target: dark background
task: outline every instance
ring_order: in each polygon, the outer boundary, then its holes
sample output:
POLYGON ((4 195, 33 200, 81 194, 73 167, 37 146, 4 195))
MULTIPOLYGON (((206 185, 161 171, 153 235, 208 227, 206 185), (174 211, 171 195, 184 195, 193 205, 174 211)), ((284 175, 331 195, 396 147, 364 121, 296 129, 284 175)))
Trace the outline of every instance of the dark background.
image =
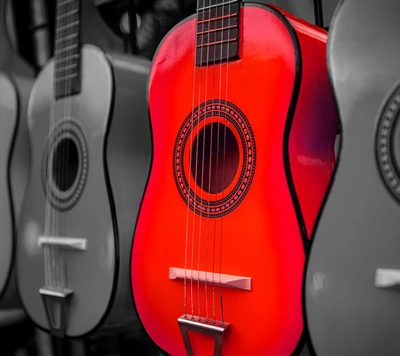
MULTIPOLYGON (((134 36, 138 49, 139 54, 151 59, 159 43, 166 33, 183 18, 196 12, 196 0, 86 0, 93 1, 103 19, 110 29, 118 36, 129 42, 129 36, 121 30, 121 23, 128 10, 128 4, 131 3, 134 10, 139 16, 138 27, 134 36)), ((15 31, 11 23, 9 31, 16 47, 22 56, 38 69, 45 64, 52 52, 54 21, 54 8, 55 0, 11 0, 15 24, 15 31)), ((322 8, 323 26, 328 27, 334 11, 339 0, 270 0, 268 3, 277 5, 298 17, 302 18, 313 24, 317 24, 315 7, 320 3, 322 8)), ((11 22, 13 17, 9 16, 11 22)))

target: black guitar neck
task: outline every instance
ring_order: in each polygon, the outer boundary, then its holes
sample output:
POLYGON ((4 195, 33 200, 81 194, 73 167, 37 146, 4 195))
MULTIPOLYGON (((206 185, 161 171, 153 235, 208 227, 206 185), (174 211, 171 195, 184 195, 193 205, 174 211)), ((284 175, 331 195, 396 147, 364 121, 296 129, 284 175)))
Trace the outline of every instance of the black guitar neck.
POLYGON ((55 24, 54 49, 54 93, 56 100, 68 96, 79 94, 81 90, 81 49, 80 42, 81 12, 81 0, 57 0, 55 24))

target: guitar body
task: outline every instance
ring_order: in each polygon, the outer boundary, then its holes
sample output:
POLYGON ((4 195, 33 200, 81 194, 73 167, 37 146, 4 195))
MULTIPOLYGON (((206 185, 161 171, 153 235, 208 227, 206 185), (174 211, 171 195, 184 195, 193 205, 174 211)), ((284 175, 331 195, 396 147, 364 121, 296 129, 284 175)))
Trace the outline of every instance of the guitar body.
POLYGON ((28 123, 32 163, 23 214, 20 222, 17 266, 18 288, 24 308, 32 321, 40 328, 52 331, 39 290, 45 285, 45 264, 43 248, 38 246, 38 239, 46 230, 45 222, 48 217, 57 215, 49 231, 55 236, 87 239, 86 250, 64 251, 64 257, 68 288, 74 292, 67 302, 64 337, 78 337, 125 328, 137 322, 131 299, 131 292, 127 281, 129 277, 130 246, 138 207, 145 186, 151 159, 151 137, 149 123, 146 119, 147 111, 145 93, 148 75, 148 61, 124 56, 106 56, 99 48, 85 44, 82 49, 82 89, 79 94, 59 100, 68 100, 70 110, 60 117, 61 122, 65 117, 72 118, 72 128, 59 131, 59 135, 72 138, 76 133, 80 139, 75 146, 78 156, 77 162, 67 160, 69 167, 78 166, 74 182, 80 188, 58 199, 56 189, 51 206, 47 202, 44 192, 42 162, 57 149, 46 145, 50 135, 51 101, 53 94, 53 59, 46 65, 36 80, 30 100, 28 123))
POLYGON ((21 206, 29 169, 29 147, 27 141, 26 114, 30 91, 33 83, 33 70, 18 55, 12 47, 7 34, 6 23, 6 1, 0 1, 0 94, 0 204, 0 308, 6 308, 19 306, 14 275, 15 240, 16 225, 21 206))
POLYGON ((398 229, 400 209, 398 195, 399 139, 398 122, 399 118, 400 40, 398 36, 400 26, 397 15, 400 11, 400 3, 396 1, 348 0, 342 2, 333 19, 328 46, 329 70, 340 114, 342 131, 341 144, 333 186, 327 196, 315 229, 305 276, 304 291, 304 304, 307 323, 313 347, 317 355, 331 356, 338 355, 348 356, 359 355, 369 356, 382 354, 392 356, 400 354, 400 341, 397 336, 398 324, 400 319, 398 277, 386 269, 400 269, 398 229))
MULTIPOLYGON (((133 294, 139 316, 147 332, 156 344, 171 355, 187 355, 177 319, 184 315, 186 301, 187 313, 214 320, 221 321, 220 295, 221 291, 225 322, 231 324, 223 335, 223 355, 291 355, 298 347, 303 328, 301 297, 303 267, 305 259, 304 248, 330 179, 334 164, 334 141, 337 128, 337 119, 325 65, 326 33, 293 17, 286 18, 277 9, 248 1, 240 7, 240 59, 229 63, 228 95, 225 89, 227 64, 195 68, 196 84, 193 105, 194 44, 196 19, 192 17, 177 25, 162 42, 154 59, 150 75, 148 97, 153 136, 153 161, 135 232, 132 255, 131 271, 133 294), (224 174, 231 177, 230 183, 219 176, 210 185, 223 183, 226 187, 214 192, 197 178, 197 168, 191 168, 196 155, 225 161, 224 174), (198 286, 199 271, 251 278, 251 290, 208 285, 207 291, 203 282, 198 286), (225 142, 225 157, 219 156, 209 138, 211 124, 229 133, 220 137, 220 142, 225 142), (188 209, 186 193, 189 183, 202 215, 192 205, 188 209), (176 270, 185 268, 185 255, 187 270, 186 293, 183 280, 176 277, 176 270), (195 138, 207 153, 196 152, 195 138), (202 120, 192 120, 191 112, 202 120)), ((190 340, 194 355, 212 355, 214 346, 212 338, 199 333, 190 333, 190 340)), ((197 159, 197 167, 208 167, 207 159, 197 159)), ((205 182, 209 182, 209 172, 201 174, 205 182)))

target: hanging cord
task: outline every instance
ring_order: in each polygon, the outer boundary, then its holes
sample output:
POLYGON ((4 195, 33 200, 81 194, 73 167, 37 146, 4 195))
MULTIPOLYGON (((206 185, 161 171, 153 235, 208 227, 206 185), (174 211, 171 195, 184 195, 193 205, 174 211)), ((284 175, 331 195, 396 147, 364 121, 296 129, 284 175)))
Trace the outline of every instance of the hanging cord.
POLYGON ((323 13, 322 0, 314 0, 314 6, 315 24, 318 26, 322 28, 324 28, 323 13))
POLYGON ((129 30, 128 34, 127 34, 130 46, 131 52, 132 54, 137 55, 138 53, 137 39, 136 38, 137 28, 136 7, 135 0, 126 0, 127 6, 128 17, 129 25, 129 30))

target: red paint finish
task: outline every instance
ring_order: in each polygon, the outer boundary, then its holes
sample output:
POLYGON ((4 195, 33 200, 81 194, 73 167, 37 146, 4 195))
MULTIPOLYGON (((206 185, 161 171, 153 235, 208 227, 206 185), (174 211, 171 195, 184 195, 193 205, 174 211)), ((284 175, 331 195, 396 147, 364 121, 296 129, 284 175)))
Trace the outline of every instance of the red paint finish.
MULTIPOLYGON (((300 226, 289 185, 290 177, 285 169, 284 158, 285 133, 292 96, 297 100, 287 150, 294 184, 308 231, 312 228, 318 208, 329 182, 334 162, 333 143, 336 132, 336 118, 327 75, 325 53, 326 35, 304 24, 295 25, 302 49, 301 86, 297 98, 294 92, 296 73, 295 49, 288 30, 275 13, 260 7, 247 6, 241 9, 240 44, 240 59, 224 64, 194 69, 195 18, 184 22, 165 38, 156 55, 151 72, 148 95, 154 144, 153 164, 136 229, 133 248, 131 272, 133 292, 139 315, 150 337, 163 349, 173 356, 186 355, 177 320, 184 312, 184 282, 168 279, 169 267, 184 268, 187 254, 187 268, 194 270, 193 279, 198 269, 252 278, 252 291, 222 288, 224 320, 231 325, 223 337, 223 355, 290 355, 298 343, 303 328, 301 292, 303 268, 305 259, 300 226), (200 104, 213 99, 226 100, 236 106, 248 120, 255 142, 255 167, 250 186, 243 200, 232 211, 221 217, 202 217, 188 208, 176 185, 174 154, 179 130, 190 113, 200 104), (195 94, 193 99, 194 75, 196 73, 195 94)), ((221 320, 220 289, 191 283, 189 272, 186 291, 186 312, 214 319, 221 320)), ((224 191, 210 194, 198 187, 190 171, 190 138, 184 149, 183 167, 192 190, 209 204, 229 196, 236 187, 240 177, 238 172, 224 191)), ((239 143, 239 158, 225 161, 244 168, 246 144, 241 142, 239 132, 232 122, 212 114, 206 124, 221 122, 229 127, 239 143)), ((210 337, 191 333, 191 340, 195 355, 213 355, 213 342, 210 337)), ((201 130, 201 125, 194 125, 191 137, 192 142, 201 130)))
POLYGON ((326 46, 327 36, 325 31, 291 15, 283 10, 278 9, 287 16, 292 25, 295 29, 300 43, 302 58, 302 82, 295 114, 292 126, 289 144, 290 165, 295 188, 300 204, 309 239, 310 238, 316 218, 324 198, 334 168, 335 160, 334 147, 338 124, 338 116, 334 100, 334 96, 329 81, 326 63, 326 46))

